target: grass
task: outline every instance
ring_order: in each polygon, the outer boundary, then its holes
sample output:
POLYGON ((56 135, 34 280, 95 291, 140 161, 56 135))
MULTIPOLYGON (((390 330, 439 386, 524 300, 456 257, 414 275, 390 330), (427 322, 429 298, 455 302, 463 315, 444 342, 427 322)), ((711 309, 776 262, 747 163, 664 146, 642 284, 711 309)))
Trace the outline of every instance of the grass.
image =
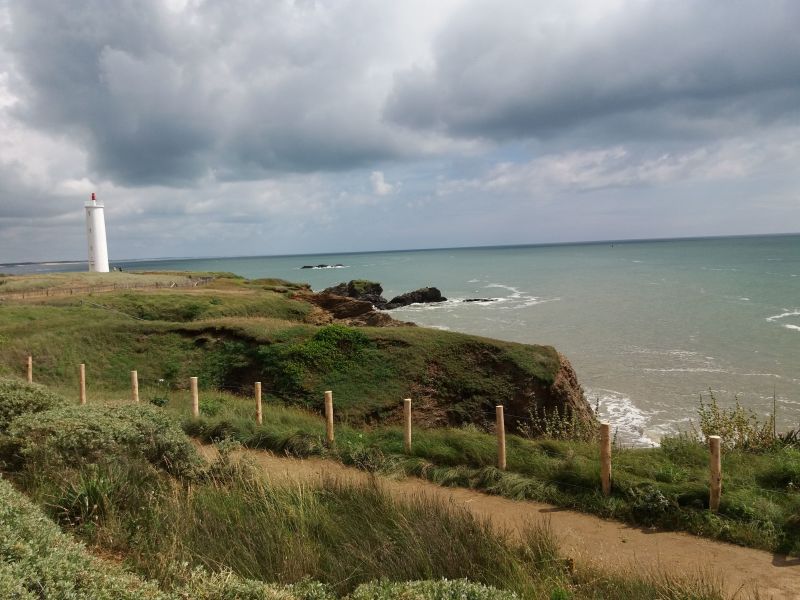
MULTIPOLYGON (((414 429, 412 455, 404 455, 402 430, 398 427, 355 427, 342 422, 336 426, 336 447, 328 450, 324 444, 324 422, 315 414, 277 405, 266 406, 263 426, 254 424, 251 401, 229 394, 216 394, 216 415, 184 420, 185 431, 206 441, 232 439, 250 447, 301 456, 322 455, 363 469, 396 476, 415 475, 443 485, 469 487, 512 498, 538 500, 644 526, 679 530, 762 549, 800 555, 800 448, 788 446, 757 452, 735 449, 723 453, 724 484, 720 512, 708 511, 708 450, 696 437, 682 436, 665 439, 660 447, 649 449, 613 449, 613 493, 607 498, 600 493, 599 449, 595 443, 544 439, 533 440, 511 435, 507 436, 508 471, 496 470, 496 441, 494 436, 469 428, 414 429)), ((187 399, 176 395, 166 407, 177 415, 186 415, 187 399)))
POLYGON ((105 393, 126 387, 130 370, 137 369, 142 385, 162 382, 172 390, 185 388, 190 376, 199 376, 201 388, 247 390, 256 379, 263 382, 265 392, 298 406, 313 407, 323 390, 336 389, 338 410, 354 421, 366 422, 395 418, 397 398, 424 397, 430 402, 426 418, 432 423, 491 422, 495 404, 520 405, 529 403, 532 396, 546 400, 561 364, 553 347, 526 345, 416 327, 352 329, 335 324, 321 327, 307 323, 312 306, 292 296, 305 287, 276 280, 248 280, 220 276, 203 289, 129 291, 0 302, 0 376, 19 373, 29 353, 34 356, 35 380, 66 390, 77 386, 77 364, 86 363, 89 392, 105 393))
MULTIPOLYGON (((511 538, 466 511, 423 499, 398 502, 376 485, 354 485, 328 480, 316 485, 274 485, 266 482, 252 466, 230 458, 230 444, 220 446, 221 458, 200 470, 162 468, 177 463, 174 448, 187 448, 188 442, 158 409, 126 405, 103 407, 61 407, 14 417, 6 433, 12 445, 3 445, 6 475, 36 503, 26 499, 6 481, 0 481, 0 591, 8 598, 155 598, 322 600, 438 599, 511 600, 519 598, 685 598, 716 599, 724 597, 715 583, 703 578, 672 579, 663 575, 613 574, 585 566, 571 572, 547 526, 523 523, 519 538, 511 538), (84 539, 99 553, 124 560, 125 565, 95 557, 60 531, 35 505, 41 506, 68 531, 84 539), (43 432, 33 432, 31 416, 41 422, 43 432), (79 427, 74 417, 79 411, 86 415, 79 427), (7 459, 22 454, 23 461, 7 459)), ((15 398, 21 394, 39 395, 39 388, 20 383, 15 386, 15 398)), ((10 395, 0 393, 0 405, 10 395)))

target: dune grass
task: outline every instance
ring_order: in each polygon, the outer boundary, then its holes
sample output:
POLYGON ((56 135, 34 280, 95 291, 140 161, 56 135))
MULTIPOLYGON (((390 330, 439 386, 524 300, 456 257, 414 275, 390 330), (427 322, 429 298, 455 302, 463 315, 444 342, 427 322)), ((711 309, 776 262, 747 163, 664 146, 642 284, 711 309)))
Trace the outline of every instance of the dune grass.
MULTIPOLYGON (((313 485, 275 485, 264 480, 255 466, 230 458, 235 445, 223 443, 218 461, 198 469, 190 443, 161 409, 140 405, 121 405, 45 408, 33 404, 36 413, 14 415, 2 434, 4 442, 0 448, 5 474, 66 529, 78 535, 103 555, 121 558, 135 574, 113 562, 95 557, 64 535, 38 509, 3 480, 0 489, 0 592, 15 598, 109 598, 326 600, 437 599, 512 600, 520 598, 678 598, 723 599, 719 586, 707 578, 605 572, 581 565, 576 572, 567 565, 550 530, 542 523, 520 524, 519 536, 511 537, 464 510, 422 498, 396 501, 376 484, 356 485, 329 480, 313 485)), ((16 406, 21 395, 42 396, 40 387, 8 381, 0 391, 0 407, 10 397, 16 406)))
POLYGON ((599 449, 595 443, 507 436, 508 469, 504 473, 496 468, 496 437, 471 428, 415 429, 411 456, 404 453, 402 430, 398 427, 355 427, 343 422, 336 425, 336 447, 327 449, 324 443, 324 423, 317 414, 268 402, 262 427, 254 423, 252 401, 230 394, 219 393, 206 396, 206 412, 198 419, 186 418, 188 398, 184 395, 172 396, 166 408, 183 419, 184 431, 207 442, 231 439, 248 446, 297 456, 322 455, 363 469, 395 476, 415 475, 443 485, 475 488, 511 498, 542 501, 640 525, 679 530, 762 549, 800 555, 800 447, 782 446, 759 452, 736 449, 723 453, 724 488, 719 513, 708 511, 708 450, 698 438, 685 435, 664 439, 659 448, 613 449, 613 491, 609 498, 600 493, 599 449))

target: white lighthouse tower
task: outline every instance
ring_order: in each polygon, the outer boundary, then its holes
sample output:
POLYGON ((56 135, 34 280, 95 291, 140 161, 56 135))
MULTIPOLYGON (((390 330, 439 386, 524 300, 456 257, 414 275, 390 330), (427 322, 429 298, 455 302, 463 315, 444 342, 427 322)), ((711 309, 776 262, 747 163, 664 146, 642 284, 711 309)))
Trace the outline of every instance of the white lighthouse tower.
POLYGON ((92 193, 89 201, 85 203, 88 246, 88 263, 90 272, 109 272, 109 265, 105 224, 104 215, 104 205, 96 200, 95 193, 92 193))

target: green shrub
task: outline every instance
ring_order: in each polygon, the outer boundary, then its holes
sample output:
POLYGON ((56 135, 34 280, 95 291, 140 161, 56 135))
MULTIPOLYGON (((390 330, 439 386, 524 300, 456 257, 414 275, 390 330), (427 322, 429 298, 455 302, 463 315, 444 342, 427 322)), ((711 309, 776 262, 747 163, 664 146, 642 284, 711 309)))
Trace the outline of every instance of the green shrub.
POLYGON ((512 592, 499 590, 492 587, 474 583, 464 579, 456 580, 420 581, 398 583, 385 581, 368 583, 360 586, 349 596, 349 600, 495 600, 518 600, 519 596, 512 592))
POLYGON ((0 597, 14 599, 58 600, 67 598, 77 600, 165 600, 169 598, 154 585, 144 582, 115 565, 93 557, 80 545, 65 535, 28 500, 14 490, 8 482, 0 480, 0 597))
POLYGON ((699 403, 698 412, 700 431, 705 439, 714 434, 720 436, 723 447, 730 450, 735 448, 747 450, 763 451, 773 448, 776 444, 774 414, 763 421, 751 410, 743 408, 739 403, 737 398, 734 407, 727 409, 720 407, 713 392, 709 391, 709 400, 707 404, 701 395, 699 403))
POLYGON ((201 414, 213 417, 220 413, 223 407, 223 400, 218 397, 205 396, 199 400, 199 407, 201 414))
POLYGON ((87 462, 95 462, 117 455, 142 457, 152 464, 177 476, 193 476, 202 463, 197 451, 176 423, 158 409, 147 405, 128 405, 124 406, 65 406, 33 415, 25 415, 16 419, 9 430, 9 436, 22 460, 47 464, 57 458, 69 465, 78 465, 87 462))
POLYGON ((662 516, 676 508, 676 503, 667 498, 661 490, 650 484, 645 484, 628 489, 627 493, 631 502, 631 511, 638 521, 648 524, 658 522, 662 516))
POLYGON ((0 378, 0 433, 5 432, 14 418, 23 414, 40 412, 63 403, 63 399, 45 388, 37 384, 29 384, 20 380, 0 378))
POLYGON ((266 378, 273 381, 277 389, 283 393, 297 395, 305 392, 304 384, 308 373, 326 373, 336 369, 341 369, 348 364, 360 358, 365 350, 373 345, 370 339, 363 333, 356 329, 336 324, 321 327, 310 339, 290 344, 272 344, 261 346, 257 353, 261 361, 266 378))
POLYGON ((328 586, 317 582, 312 582, 283 586, 271 584, 253 580, 240 578, 227 569, 216 573, 209 573, 202 569, 195 569, 186 584, 180 587, 180 594, 182 598, 190 598, 194 600, 336 600, 337 598, 328 586))

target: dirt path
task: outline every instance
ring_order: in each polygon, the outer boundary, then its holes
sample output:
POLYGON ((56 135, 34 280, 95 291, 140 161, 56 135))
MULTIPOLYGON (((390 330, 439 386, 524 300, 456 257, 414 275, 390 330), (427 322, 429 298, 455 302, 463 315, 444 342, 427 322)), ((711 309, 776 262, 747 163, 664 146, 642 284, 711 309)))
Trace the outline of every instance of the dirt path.
MULTIPOLYGON (((691 574, 703 571, 717 576, 731 594, 757 587, 762 597, 780 600, 800 599, 800 559, 787 559, 765 552, 713 541, 681 533, 645 530, 536 502, 511 500, 461 488, 447 488, 416 478, 408 478, 400 481, 377 477, 382 487, 398 499, 425 496, 466 508, 476 515, 489 520, 499 528, 513 533, 520 525, 533 520, 548 519, 559 540, 564 555, 574 558, 578 563, 587 562, 610 569, 631 568, 638 570, 656 569, 678 574, 691 574)), ((247 456, 256 461, 273 481, 310 482, 325 477, 364 483, 369 482, 374 476, 359 470, 321 459, 296 459, 276 456, 268 452, 247 450, 247 456)), ((212 447, 204 446, 201 451, 209 458, 214 452, 212 447)))

